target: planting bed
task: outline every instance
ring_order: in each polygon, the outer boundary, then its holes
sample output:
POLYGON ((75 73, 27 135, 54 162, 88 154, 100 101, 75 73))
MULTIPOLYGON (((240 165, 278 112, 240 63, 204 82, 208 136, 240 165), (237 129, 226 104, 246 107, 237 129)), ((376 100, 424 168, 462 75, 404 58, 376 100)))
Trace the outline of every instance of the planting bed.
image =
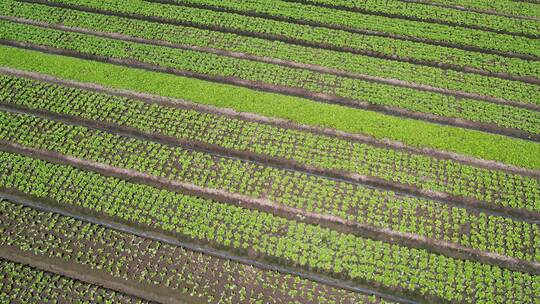
POLYGON ((540 303, 540 13, 540 3, 502 0, 455 1, 391 0, 382 4, 376 1, 281 0, 218 1, 210 0, 0 0, 0 299, 7 302, 160 303, 540 303))

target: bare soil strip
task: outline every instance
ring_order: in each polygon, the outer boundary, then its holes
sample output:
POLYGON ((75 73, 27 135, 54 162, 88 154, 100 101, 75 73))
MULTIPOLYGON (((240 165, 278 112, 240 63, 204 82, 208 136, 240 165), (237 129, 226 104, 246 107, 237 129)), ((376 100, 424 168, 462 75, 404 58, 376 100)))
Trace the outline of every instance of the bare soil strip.
POLYGON ((190 50, 199 52, 208 53, 233 58, 273 64, 281 66, 308 70, 316 72, 372 82, 379 83, 425 91, 443 94, 460 98, 467 98, 480 100, 497 104, 505 105, 522 108, 534 111, 540 111, 540 105, 486 96, 478 94, 452 90, 421 84, 409 82, 397 79, 387 78, 345 71, 313 64, 305 64, 292 61, 263 56, 252 55, 240 52, 236 52, 203 47, 185 45, 159 40, 152 40, 124 35, 117 33, 101 32, 78 27, 70 27, 57 24, 53 24, 21 18, 0 15, 0 20, 4 20, 12 22, 47 28, 64 31, 91 35, 106 38, 119 40, 143 44, 169 47, 184 50, 190 50))
POLYGON ((169 107, 193 110, 216 115, 221 115, 232 118, 284 128, 313 133, 319 135, 328 136, 371 145, 382 148, 390 149, 428 156, 434 158, 452 160, 464 164, 489 169, 498 170, 506 172, 540 179, 540 171, 510 165, 499 162, 480 159, 466 156, 450 152, 427 148, 419 148, 408 146, 398 141, 386 140, 380 140, 366 135, 349 133, 329 128, 318 127, 298 124, 284 119, 268 117, 256 114, 243 112, 238 112, 232 109, 225 109, 207 105, 199 104, 190 101, 125 90, 110 88, 91 83, 86 83, 63 79, 43 74, 19 70, 7 67, 0 67, 0 72, 8 75, 22 77, 64 86, 104 93, 116 96, 142 100, 149 104, 156 104, 169 107))
POLYGON ((368 225, 356 223, 336 216, 324 215, 275 203, 265 199, 257 199, 216 189, 211 189, 184 182, 175 181, 132 170, 119 168, 103 164, 68 156, 55 152, 40 150, 5 141, 0 141, 0 150, 40 159, 63 165, 67 165, 132 182, 144 184, 154 187, 226 203, 250 209, 269 213, 292 220, 304 222, 308 224, 317 225, 341 232, 354 234, 359 236, 426 250, 454 258, 470 260, 506 268, 512 270, 540 276, 540 263, 525 261, 497 254, 472 249, 448 242, 435 240, 413 234, 377 228, 368 225))
POLYGON ((330 44, 316 43, 303 40, 294 39, 287 37, 232 29, 228 28, 202 25, 185 21, 178 21, 165 19, 160 17, 131 14, 122 13, 90 8, 79 5, 72 5, 61 3, 48 2, 43 0, 18 0, 21 2, 35 3, 54 7, 58 7, 111 16, 121 17, 153 22, 182 26, 186 26, 201 29, 233 34, 250 37, 264 39, 272 41, 281 41, 287 43, 308 47, 317 48, 362 55, 416 64, 453 70, 460 72, 472 73, 487 76, 497 77, 503 79, 519 81, 536 84, 540 84, 540 79, 526 76, 524 77, 501 72, 499 73, 490 72, 474 68, 436 62, 415 59, 413 58, 403 58, 371 51, 357 50, 352 48, 335 46, 330 44))
MULTIPOLYGON (((295 19, 254 12, 249 12, 233 9, 204 4, 184 3, 168 0, 156 0, 148 1, 149 2, 203 9, 219 12, 232 13, 245 16, 261 18, 283 22, 332 29, 352 33, 389 38, 399 40, 417 42, 446 47, 481 53, 498 55, 508 57, 534 61, 540 61, 539 57, 531 55, 487 49, 474 46, 434 40, 425 38, 414 37, 369 30, 363 30, 340 25, 330 24, 299 19, 295 19)), ((21 0, 25 2, 30 0, 21 0)))
POLYGON ((109 133, 113 133, 128 137, 155 142, 171 146, 177 146, 185 149, 198 151, 225 158, 251 162, 284 170, 297 172, 327 179, 356 184, 361 184, 386 191, 390 190, 402 196, 412 196, 437 201, 442 203, 460 207, 471 211, 476 214, 481 213, 527 222, 540 223, 540 214, 536 212, 520 209, 509 208, 470 198, 456 196, 443 192, 422 189, 415 186, 391 182, 375 177, 358 174, 345 171, 328 169, 307 165, 291 160, 263 155, 251 152, 234 150, 201 142, 181 139, 156 133, 145 133, 133 128, 95 121, 72 116, 59 114, 41 110, 37 110, 5 104, 0 101, 0 110, 9 112, 26 114, 63 122, 67 124, 80 126, 109 133))
POLYGON ((473 122, 459 118, 445 117, 432 114, 414 112, 395 107, 375 105, 365 101, 346 98, 330 94, 316 93, 298 88, 279 86, 232 77, 210 76, 205 74, 154 65, 145 63, 131 59, 119 59, 96 55, 90 55, 68 50, 42 46, 20 42, 4 40, 0 40, 0 44, 32 50, 40 51, 46 53, 67 56, 136 68, 152 71, 166 73, 181 76, 194 78, 202 80, 235 85, 251 89, 282 94, 305 98, 320 102, 379 112, 398 117, 416 119, 443 125, 454 126, 517 138, 536 142, 540 142, 540 134, 534 134, 516 129, 503 128, 492 124, 473 122))
POLYGON ((467 24, 462 24, 457 22, 453 22, 445 20, 435 19, 424 19, 412 16, 410 16, 372 11, 360 8, 356 8, 340 5, 333 5, 324 3, 312 2, 308 0, 282 0, 285 2, 297 3, 314 6, 362 14, 367 15, 378 16, 426 23, 438 24, 443 25, 462 28, 477 30, 499 34, 518 36, 534 39, 538 38, 540 36, 523 33, 495 29, 483 26, 467 24))
POLYGON ((55 257, 49 257, 42 255, 34 255, 28 252, 23 251, 14 246, 0 246, 0 257, 4 259, 23 264, 45 271, 71 278, 108 289, 143 299, 152 302, 167 304, 174 304, 181 303, 196 304, 198 303, 188 298, 172 297, 163 293, 160 286, 152 286, 134 281, 126 281, 112 276, 104 272, 71 262, 55 257))
POLYGON ((249 258, 234 252, 213 248, 204 243, 199 244, 184 241, 184 237, 180 236, 173 236, 160 231, 138 226, 131 223, 125 223, 118 220, 102 214, 94 214, 85 210, 76 207, 67 209, 60 206, 54 202, 47 202, 30 198, 23 194, 14 192, 10 193, 0 190, 0 196, 13 202, 42 211, 55 213, 102 226, 106 228, 165 243, 170 245, 182 247, 188 250, 205 254, 217 258, 224 259, 270 271, 274 271, 285 274, 296 276, 322 284, 337 288, 365 294, 372 294, 394 302, 409 304, 414 304, 418 301, 393 294, 393 291, 383 292, 373 289, 369 286, 359 286, 357 282, 353 282, 335 278, 322 274, 310 272, 289 265, 283 267, 274 263, 268 263, 264 261, 263 257, 256 256, 255 259, 249 258))

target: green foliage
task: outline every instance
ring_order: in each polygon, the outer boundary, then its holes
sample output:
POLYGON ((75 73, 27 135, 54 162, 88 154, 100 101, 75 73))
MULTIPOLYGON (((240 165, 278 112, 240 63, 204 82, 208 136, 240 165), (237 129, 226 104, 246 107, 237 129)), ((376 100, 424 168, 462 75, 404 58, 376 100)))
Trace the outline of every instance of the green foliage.
MULTIPOLYGON (((32 169, 31 176, 15 175, 15 179, 10 183, 18 186, 19 190, 35 197, 54 201, 64 208, 78 207, 143 227, 161 230, 187 239, 233 250, 241 250, 246 247, 259 254, 289 265, 296 265, 319 271, 332 273, 337 271, 351 279, 418 294, 422 296, 443 298, 449 301, 471 303, 503 297, 506 302, 531 303, 538 292, 536 285, 540 277, 471 261, 465 261, 406 247, 368 239, 278 217, 268 213, 250 210, 218 202, 153 188, 145 185, 135 184, 113 178, 106 178, 93 173, 10 154, 2 153, 0 164, 8 164, 14 172, 23 173, 23 167, 32 169), (61 179, 63 191, 48 188, 50 179, 61 179), (494 288, 494 283, 511 281, 510 288, 494 288), (246 246, 235 247, 235 241, 246 246), (171 227, 173 217, 177 222, 171 227)), ((22 248, 27 248, 28 241, 65 246, 70 244, 32 235, 27 238, 18 237, 14 239, 3 233, 0 237, 0 243, 19 241, 22 248)), ((100 228, 93 238, 104 244, 111 244, 103 235, 105 228, 100 228)), ((27 224, 11 225, 20 228, 14 235, 20 235, 19 231, 32 231, 27 224)), ((89 250, 84 247, 85 256, 93 257, 96 250, 89 250)), ((14 214, 15 220, 23 217, 19 214, 14 214)), ((40 229, 47 226, 37 225, 40 229)), ((54 227, 56 222, 50 221, 54 227)))
MULTIPOLYGON (((538 35, 540 28, 540 24, 532 20, 514 18, 492 14, 485 14, 468 10, 459 10, 441 6, 427 5, 423 3, 408 2, 396 0, 385 1, 384 4, 376 0, 293 0, 293 2, 303 2, 307 3, 347 8, 372 13, 386 14, 404 18, 412 18, 423 21, 435 21, 441 23, 457 24, 470 27, 477 27, 485 29, 534 35, 538 35)), ((483 6, 478 4, 487 0, 476 1, 436 0, 428 2, 435 3, 475 7, 475 3, 479 9, 483 6)), ((515 8, 528 5, 523 3, 519 5, 513 4, 508 5, 501 13, 509 14, 512 6, 515 8)), ((513 3, 510 1, 488 1, 491 3, 496 2, 498 5, 504 2, 509 3, 513 3)), ((519 13, 524 13, 521 9, 519 13)))
POLYGON ((375 105, 401 108, 411 111, 469 120, 484 123, 495 124, 501 127, 518 129, 535 134, 540 134, 540 113, 532 110, 470 99, 460 99, 452 96, 354 79, 300 69, 242 59, 226 57, 213 54, 123 41, 20 24, 1 21, 0 38, 10 40, 69 50, 78 53, 139 62, 188 73, 221 79, 241 79, 273 86, 297 88, 313 93, 322 94, 350 99, 353 104, 367 102, 375 105))
POLYGON ((0 96, 3 103, 36 110, 42 110, 130 128, 149 134, 158 134, 180 139, 215 145, 223 148, 256 153, 261 155, 296 161, 301 164, 327 169, 342 170, 353 173, 376 177, 390 182, 411 185, 427 190, 433 190, 496 204, 517 208, 521 205, 534 205, 534 201, 540 201, 539 191, 540 187, 537 180, 518 175, 464 165, 450 160, 442 160, 396 150, 380 148, 370 145, 352 142, 342 139, 276 127, 213 114, 146 103, 139 100, 128 99, 40 82, 27 79, 0 75, 0 96))
MULTIPOLYGON (((480 214, 439 202, 398 195, 392 192, 273 167, 247 161, 226 158, 201 152, 176 148, 156 143, 125 137, 28 116, 0 113, 0 138, 33 148, 42 149, 101 163, 212 189, 220 190, 257 199, 266 199, 275 203, 320 214, 335 216, 361 224, 424 236, 430 238, 458 243, 471 248, 504 254, 533 261, 540 258, 537 252, 540 230, 533 224, 480 214)), ((4 175, 0 185, 39 196, 56 195, 64 192, 60 186, 64 177, 59 176, 62 170, 69 177, 70 167, 47 168, 42 162, 28 158, 21 159, 4 154, 5 164, 0 172, 4 175), (61 181, 52 182, 53 171, 61 181), (24 187, 18 186, 17 178, 24 180, 24 187)), ((223 238, 228 247, 232 241, 239 248, 239 243, 223 238)), ((77 188, 81 180, 74 180, 72 187, 77 188)), ((151 192, 140 189, 137 193, 151 192)), ((113 214, 122 213, 116 209, 113 214)), ((103 184, 116 184, 111 181, 103 184)), ((530 191, 538 191, 537 187, 530 191)), ((118 191, 111 189, 106 192, 118 191)))
MULTIPOLYGON (((207 30, 191 27, 152 22, 135 19, 117 17, 22 2, 13 2, 6 11, 8 15, 55 24, 61 23, 66 26, 91 29, 102 32, 117 33, 152 40, 159 40, 186 46, 203 47, 224 50, 280 59, 307 64, 312 64, 358 74, 402 80, 411 83, 423 84, 440 88, 510 100, 540 104, 540 93, 535 85, 492 77, 408 63, 395 60, 387 60, 379 58, 298 45, 288 43, 207 30)), ((532 73, 531 77, 540 77, 539 73, 532 73)))
POLYGON ((536 157, 540 152, 540 144, 471 130, 394 117, 374 112, 314 102, 300 98, 256 91, 244 88, 159 73, 66 57, 46 54, 9 47, 0 46, 0 64, 12 67, 44 73, 67 79, 91 82, 113 87, 191 100, 196 102, 274 117, 284 118, 298 123, 316 126, 328 127, 353 133, 363 133, 382 139, 387 138, 400 141, 413 146, 435 148, 459 153, 480 158, 499 161, 527 168, 540 168, 540 158, 536 157))

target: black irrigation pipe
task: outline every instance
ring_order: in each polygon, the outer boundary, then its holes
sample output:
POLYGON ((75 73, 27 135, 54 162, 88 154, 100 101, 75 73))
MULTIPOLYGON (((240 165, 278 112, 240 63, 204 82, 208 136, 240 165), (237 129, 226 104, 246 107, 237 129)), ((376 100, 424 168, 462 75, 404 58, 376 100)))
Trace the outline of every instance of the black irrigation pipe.
POLYGON ((147 231, 120 223, 109 221, 104 221, 98 217, 71 212, 65 209, 44 204, 16 195, 0 192, 0 197, 31 208, 41 211, 54 213, 91 223, 110 229, 165 243, 171 245, 181 247, 196 252, 222 259, 229 260, 239 263, 256 267, 262 269, 291 275, 333 287, 359 293, 377 296, 388 300, 406 304, 416 304, 421 303, 416 301, 396 295, 385 293, 365 287, 361 287, 346 281, 336 279, 296 269, 291 269, 271 264, 266 263, 256 260, 231 254, 225 251, 219 250, 209 247, 181 241, 176 238, 156 233, 151 231, 147 231))

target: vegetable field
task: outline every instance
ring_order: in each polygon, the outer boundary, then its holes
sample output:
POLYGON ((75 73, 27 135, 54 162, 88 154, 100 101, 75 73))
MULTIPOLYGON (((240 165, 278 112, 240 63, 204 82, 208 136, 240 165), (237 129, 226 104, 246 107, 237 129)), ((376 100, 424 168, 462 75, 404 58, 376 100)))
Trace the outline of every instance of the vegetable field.
POLYGON ((540 2, 533 0, 331 0, 0 0, 0 303, 227 303, 236 304, 299 303, 507 303, 540 304, 540 2))

